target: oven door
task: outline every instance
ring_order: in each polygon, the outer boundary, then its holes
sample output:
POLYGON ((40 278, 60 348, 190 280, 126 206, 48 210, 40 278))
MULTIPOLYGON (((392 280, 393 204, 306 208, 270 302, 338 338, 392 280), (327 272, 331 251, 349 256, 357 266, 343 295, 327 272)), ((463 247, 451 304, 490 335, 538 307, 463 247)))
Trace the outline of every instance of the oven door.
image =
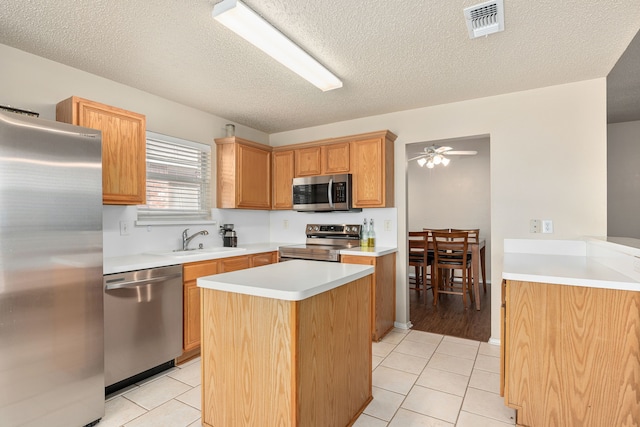
POLYGON ((294 178, 292 189, 293 209, 297 211, 347 211, 351 209, 351 174, 342 174, 340 175, 334 175, 294 178))
POLYGON ((312 260, 317 261, 340 262, 340 249, 332 246, 316 245, 294 245, 290 246, 283 246, 279 247, 279 262, 294 260, 312 260))

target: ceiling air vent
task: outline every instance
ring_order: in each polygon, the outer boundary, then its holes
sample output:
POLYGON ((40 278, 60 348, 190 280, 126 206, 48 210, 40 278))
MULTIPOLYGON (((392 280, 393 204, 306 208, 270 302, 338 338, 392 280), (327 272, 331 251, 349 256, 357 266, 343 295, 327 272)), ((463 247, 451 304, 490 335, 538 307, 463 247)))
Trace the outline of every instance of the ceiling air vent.
POLYGON ((471 39, 502 31, 504 30, 504 9, 503 0, 493 0, 470 7, 464 9, 464 13, 469 34, 471 39))

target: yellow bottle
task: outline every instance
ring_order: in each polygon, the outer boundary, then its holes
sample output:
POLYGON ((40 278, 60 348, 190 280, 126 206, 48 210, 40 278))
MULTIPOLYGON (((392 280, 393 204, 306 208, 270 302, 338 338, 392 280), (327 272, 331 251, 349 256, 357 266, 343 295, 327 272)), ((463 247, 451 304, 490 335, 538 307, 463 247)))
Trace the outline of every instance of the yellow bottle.
POLYGON ((375 247, 375 234, 373 220, 371 218, 368 233, 368 244, 367 246, 371 248, 375 247))

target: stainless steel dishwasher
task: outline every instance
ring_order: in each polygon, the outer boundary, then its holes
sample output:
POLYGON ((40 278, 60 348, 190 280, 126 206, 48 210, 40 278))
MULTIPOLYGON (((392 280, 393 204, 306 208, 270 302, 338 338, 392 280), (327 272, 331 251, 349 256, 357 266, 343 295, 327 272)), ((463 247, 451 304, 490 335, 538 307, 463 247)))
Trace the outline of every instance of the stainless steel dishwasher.
POLYGON ((146 372, 151 375, 154 369, 161 370, 173 366, 174 359, 182 353, 182 314, 183 308, 182 265, 170 266, 108 275, 104 275, 105 357, 105 386, 109 394, 113 390, 129 385, 126 380, 134 380, 140 375, 146 372))

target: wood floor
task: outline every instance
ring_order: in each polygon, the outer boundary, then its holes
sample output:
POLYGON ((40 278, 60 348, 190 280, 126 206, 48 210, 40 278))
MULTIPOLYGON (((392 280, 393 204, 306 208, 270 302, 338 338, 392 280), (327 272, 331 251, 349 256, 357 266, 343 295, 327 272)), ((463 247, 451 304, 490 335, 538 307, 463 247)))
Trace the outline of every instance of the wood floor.
POLYGON ((434 307, 432 291, 428 291, 427 300, 425 305, 423 292, 418 299, 415 290, 410 290, 410 319, 413 325, 412 329, 486 342, 490 339, 491 331, 491 306, 490 285, 487 283, 487 293, 482 292, 482 284, 480 291, 481 310, 477 311, 475 307, 464 309, 462 302, 462 297, 458 295, 450 295, 444 294, 440 295, 438 305, 434 307))

